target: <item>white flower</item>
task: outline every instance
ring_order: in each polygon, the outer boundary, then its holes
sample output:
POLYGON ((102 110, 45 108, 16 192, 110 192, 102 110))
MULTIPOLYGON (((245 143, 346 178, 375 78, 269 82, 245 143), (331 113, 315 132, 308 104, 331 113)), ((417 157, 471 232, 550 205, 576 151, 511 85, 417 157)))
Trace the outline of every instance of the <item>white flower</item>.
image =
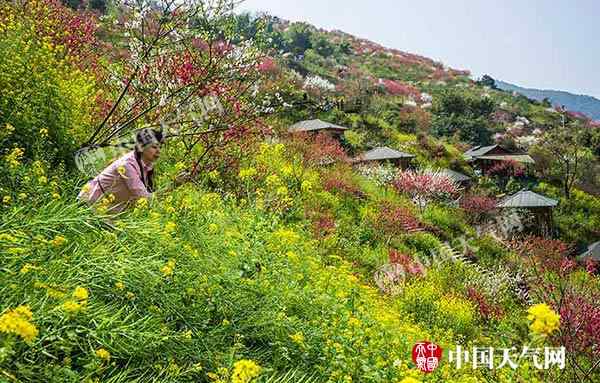
POLYGON ((322 90, 331 91, 335 90, 335 85, 330 82, 327 80, 320 77, 320 76, 315 75, 313 76, 307 76, 304 83, 304 88, 317 88, 322 90))

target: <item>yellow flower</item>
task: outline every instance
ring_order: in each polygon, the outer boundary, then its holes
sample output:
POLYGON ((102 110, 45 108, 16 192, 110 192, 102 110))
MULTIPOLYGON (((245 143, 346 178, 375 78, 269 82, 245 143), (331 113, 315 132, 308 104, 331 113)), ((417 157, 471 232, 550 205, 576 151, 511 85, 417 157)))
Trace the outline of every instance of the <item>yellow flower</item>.
POLYGON ((148 199, 144 197, 137 199, 137 201, 135 203, 135 207, 138 208, 147 208, 148 206, 148 199))
POLYGON ((45 128, 41 128, 40 131, 39 130, 41 136, 45 138, 46 137, 48 137, 48 129, 45 128))
POLYGON ((560 316, 546 304, 542 303, 543 304, 536 304, 528 309, 528 320, 532 321, 530 328, 532 332, 544 336, 549 335, 560 327, 560 316))
POLYGON ((309 181, 303 181, 301 185, 301 191, 305 193, 308 193, 312 191, 313 186, 311 182, 309 181))
POLYGON ((111 356, 110 352, 103 348, 100 348, 95 351, 95 355, 99 358, 105 361, 109 361, 111 357, 111 356))
POLYGON ((122 165, 118 167, 117 168, 117 172, 119 173, 121 177, 127 179, 128 177, 126 175, 126 170, 124 166, 122 165))
POLYGON ((251 360, 244 359, 238 361, 234 363, 231 379, 231 383, 247 383, 249 382, 260 374, 261 368, 258 364, 251 360))
POLYGON ((28 305, 21 305, 14 309, 8 311, 0 316, 0 332, 11 333, 19 336, 23 339, 28 342, 32 341, 38 335, 38 329, 30 321, 34 317, 28 305))
POLYGON ((213 234, 217 233, 217 232, 219 228, 217 224, 211 223, 208 227, 210 233, 213 234))
POLYGON ((56 193, 52 193, 52 198, 54 199, 58 199, 56 200, 60 199, 60 194, 56 193))
POLYGON ((33 265, 29 263, 27 263, 20 269, 20 273, 25 274, 29 272, 34 269, 37 269, 38 267, 33 265))
POLYGON ((186 168, 186 165, 182 162, 177 162, 175 165, 175 169, 178 173, 179 172, 186 168))
POLYGON ((84 301, 88 299, 89 295, 89 293, 87 289, 83 287, 78 286, 74 291, 73 293, 73 297, 80 301, 84 301))
POLYGON ((167 277, 172 276, 175 265, 175 261, 174 259, 170 259, 161 269, 161 271, 165 277, 167 277))
POLYGON ((300 332, 296 333, 288 336, 293 340, 291 341, 293 341, 298 344, 301 345, 303 344, 305 339, 304 335, 300 332))
POLYGON ((19 192, 18 197, 20 200, 24 200, 27 199, 28 196, 27 193, 20 193, 19 192))
POLYGON ((7 205, 11 203, 11 196, 7 195, 3 197, 2 202, 7 205))
POLYGON ((41 176, 39 177, 38 178, 38 182, 43 185, 47 183, 48 181, 46 176, 41 176))
POLYGON ((401 383, 420 383, 420 381, 412 377, 406 377, 399 382, 401 383))
POLYGON ((9 165, 9 167, 14 168, 18 167, 21 163, 22 162, 20 162, 24 154, 24 150, 20 148, 14 148, 9 154, 5 156, 6 163, 7 161, 9 165))
POLYGON ((277 175, 273 174, 274 175, 271 175, 266 178, 266 182, 267 186, 272 188, 277 187, 281 185, 281 180, 277 175))
POLYGON ((286 164, 281 167, 281 172, 284 176, 288 177, 293 174, 293 168, 291 164, 286 164))
POLYGON ((84 307, 80 303, 73 300, 66 300, 62 305, 63 310, 68 313, 73 313, 73 314, 78 312, 84 307))
POLYGON ((174 222, 170 221, 165 224, 164 231, 166 233, 171 233, 175 231, 177 227, 177 226, 174 222))
POLYGON ((66 241, 66 238, 62 236, 58 235, 51 241, 50 242, 53 246, 58 247, 62 246, 66 241))
POLYGON ((252 167, 248 167, 250 168, 244 168, 240 169, 238 176, 241 180, 245 180, 254 177, 257 173, 256 169, 252 167))
POLYGON ((125 286, 123 282, 116 282, 115 284, 115 288, 117 288, 119 290, 124 290, 125 286))

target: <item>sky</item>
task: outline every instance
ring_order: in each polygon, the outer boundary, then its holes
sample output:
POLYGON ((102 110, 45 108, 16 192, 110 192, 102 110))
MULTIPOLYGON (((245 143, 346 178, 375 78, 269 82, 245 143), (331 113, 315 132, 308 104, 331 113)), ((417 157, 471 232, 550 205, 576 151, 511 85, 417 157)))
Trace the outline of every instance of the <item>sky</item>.
POLYGON ((453 68, 470 70, 476 78, 487 73, 494 78, 529 88, 564 90, 577 94, 585 94, 600 98, 600 12, 600 1, 596 0, 452 0, 308 0, 298 1, 276 0, 246 0, 238 9, 252 12, 261 11, 293 21, 303 21, 328 30, 336 29, 371 40, 384 46, 422 55, 444 63, 453 68))

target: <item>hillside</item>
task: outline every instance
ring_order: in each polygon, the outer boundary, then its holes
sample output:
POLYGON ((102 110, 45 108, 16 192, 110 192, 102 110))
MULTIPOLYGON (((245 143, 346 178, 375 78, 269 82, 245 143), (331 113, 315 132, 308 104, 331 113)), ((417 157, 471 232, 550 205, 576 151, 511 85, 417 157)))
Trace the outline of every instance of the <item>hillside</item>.
POLYGON ((0 3, 0 89, 0 160, 0 382, 167 382, 238 383, 593 382, 599 380, 600 302, 599 263, 581 253, 600 237, 600 199, 590 191, 597 190, 600 132, 595 122, 470 80, 467 71, 452 69, 427 58, 378 45, 340 31, 325 31, 304 23, 292 23, 273 17, 232 13, 226 2, 111 2, 103 14, 67 7, 54 0, 0 3), (477 353, 494 348, 494 358, 457 361, 459 350, 477 353), (463 156, 468 147, 495 144, 477 150, 492 154, 486 159, 463 156), (514 208, 508 201, 542 203, 543 209, 514 208), (289 132, 290 126, 299 122, 320 132, 289 132), (434 354, 427 363, 420 351, 434 354))
POLYGON ((534 89, 521 87, 501 81, 496 81, 497 88, 512 92, 516 92, 534 100, 542 101, 546 99, 550 100, 551 104, 554 105, 564 106, 568 109, 573 111, 582 113, 595 120, 600 120, 600 100, 594 97, 585 95, 578 95, 563 91, 534 89))

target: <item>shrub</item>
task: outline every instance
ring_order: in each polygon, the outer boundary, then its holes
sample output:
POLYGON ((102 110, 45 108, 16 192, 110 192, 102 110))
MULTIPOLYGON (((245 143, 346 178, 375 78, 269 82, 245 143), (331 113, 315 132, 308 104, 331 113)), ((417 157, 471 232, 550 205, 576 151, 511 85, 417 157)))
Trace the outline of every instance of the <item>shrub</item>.
POLYGON ((495 199, 490 197, 473 195, 463 197, 460 201, 460 207, 466 212, 468 216, 470 221, 474 223, 480 223, 493 212, 496 208, 497 203, 495 199))

